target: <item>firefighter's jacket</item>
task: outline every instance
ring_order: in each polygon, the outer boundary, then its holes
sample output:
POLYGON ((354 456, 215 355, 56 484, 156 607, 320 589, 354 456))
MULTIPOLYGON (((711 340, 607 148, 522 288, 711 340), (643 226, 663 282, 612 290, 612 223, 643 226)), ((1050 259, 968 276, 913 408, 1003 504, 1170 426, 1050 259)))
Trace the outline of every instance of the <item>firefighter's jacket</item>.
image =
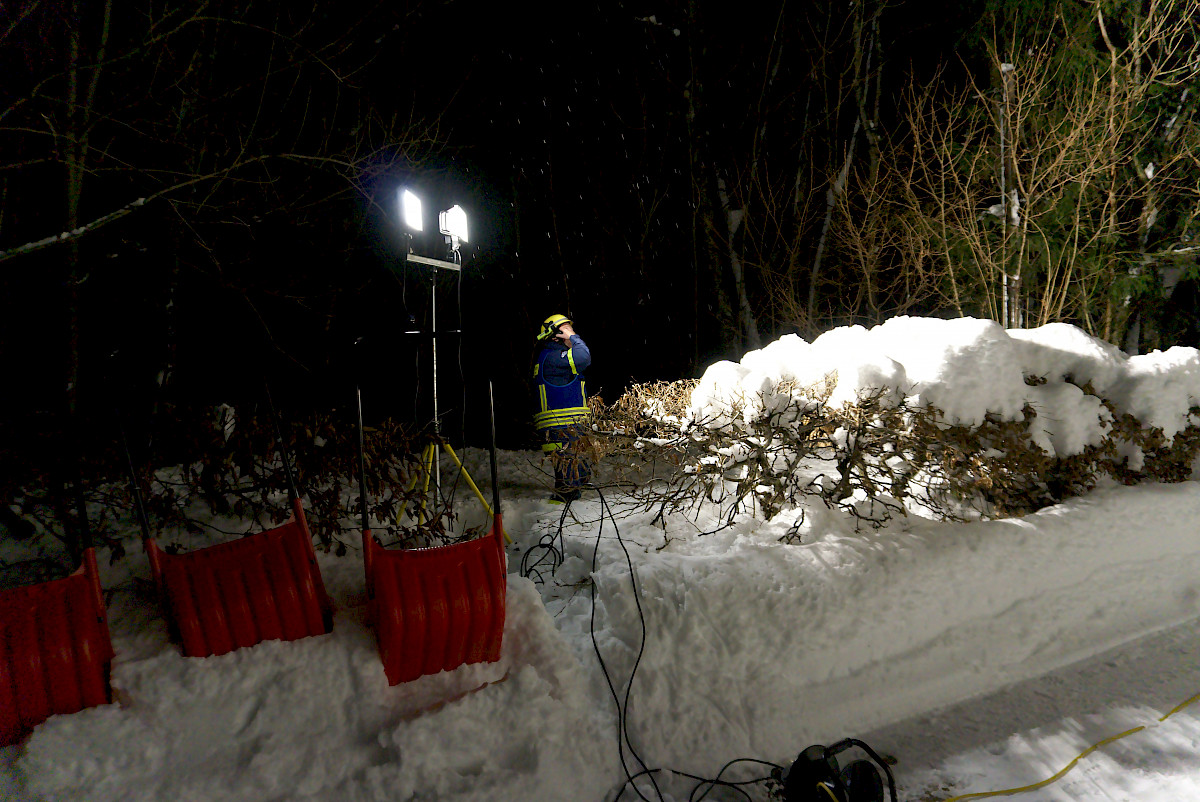
POLYGON ((534 366, 534 378, 537 386, 539 409, 534 418, 535 427, 540 430, 571 425, 582 421, 588 417, 584 371, 590 366, 591 356, 588 347, 578 335, 571 335, 569 349, 557 340, 546 344, 536 358, 534 366))

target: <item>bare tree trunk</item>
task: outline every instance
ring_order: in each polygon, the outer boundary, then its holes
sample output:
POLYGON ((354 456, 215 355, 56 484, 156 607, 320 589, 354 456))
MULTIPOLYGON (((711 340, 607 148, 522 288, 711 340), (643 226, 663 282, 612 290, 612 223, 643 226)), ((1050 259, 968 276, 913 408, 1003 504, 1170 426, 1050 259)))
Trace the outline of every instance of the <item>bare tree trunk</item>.
POLYGON ((721 268, 723 259, 717 225, 713 212, 720 206, 720 201, 711 198, 711 189, 702 175, 698 177, 701 188, 701 196, 699 206, 699 224, 705 233, 706 259, 709 269, 716 315, 722 330, 722 340, 728 351, 730 356, 737 356, 742 348, 742 339, 738 329, 737 321, 729 295, 724 284, 721 268))
POLYGON ((806 313, 811 326, 815 318, 817 284, 822 267, 822 262, 833 214, 838 198, 844 193, 857 144, 857 136, 861 126, 862 118, 857 115, 842 166, 836 178, 826 190, 826 209, 821 230, 809 275, 809 287, 806 313))
MULTIPOLYGON (((113 0, 109 0, 105 5, 101 36, 90 72, 85 77, 81 63, 82 35, 78 2, 71 10, 72 27, 68 33, 67 106, 67 122, 62 148, 65 172, 65 231, 75 231, 80 226, 80 210, 88 149, 88 133, 90 118, 108 37, 113 0)), ((72 239, 65 253, 67 338, 64 371, 67 422, 64 430, 70 433, 73 455, 68 473, 72 478, 76 515, 76 533, 68 536, 67 547, 76 562, 90 542, 80 466, 79 392, 81 335, 80 286, 85 277, 82 273, 79 242, 72 239)))
POLYGON ((722 333, 721 338, 731 356, 742 347, 736 320, 721 273, 722 260, 714 212, 721 202, 714 203, 709 171, 715 172, 708 157, 707 143, 702 129, 698 122, 702 109, 702 96, 704 89, 699 78, 695 46, 697 4, 695 0, 689 0, 687 11, 688 37, 687 43, 690 75, 686 96, 687 106, 687 121, 693 207, 693 234, 697 249, 696 255, 697 367, 699 362, 699 327, 700 243, 702 243, 712 289, 712 298, 722 333))
MULTIPOLYGON (((845 192, 858 145, 857 139, 860 131, 864 132, 870 146, 869 157, 871 161, 872 181, 877 167, 878 143, 875 125, 878 109, 878 90, 869 108, 868 101, 872 86, 872 78, 877 66, 874 62, 878 45, 878 21, 882 6, 877 3, 868 13, 867 4, 857 4, 855 22, 853 76, 851 83, 855 112, 855 120, 841 168, 836 177, 827 188, 825 214, 809 274, 808 298, 806 312, 811 326, 816 314, 816 295, 834 212, 838 202, 845 192)), ((878 87, 879 75, 875 75, 875 86, 878 87)))
POLYGON ((726 252, 733 277, 738 306, 738 315, 744 348, 751 350, 759 349, 761 345, 756 319, 750 304, 745 281, 744 266, 738 249, 735 243, 737 234, 745 215, 745 209, 732 209, 723 177, 717 177, 717 183, 719 200, 725 223, 726 243, 726 252))
MULTIPOLYGON (((80 210, 87 156, 90 119, 108 39, 112 8, 112 0, 105 3, 101 36, 89 74, 84 78, 80 62, 82 46, 78 3, 74 4, 71 15, 74 25, 68 33, 69 63, 67 74, 68 124, 62 149, 65 165, 66 231, 75 231, 80 226, 80 210)), ((68 349, 65 374, 68 414, 76 414, 79 371, 80 322, 79 313, 79 284, 82 279, 78 240, 72 240, 67 251, 67 269, 68 349)))
POLYGON ((1001 324, 1006 328, 1021 328, 1019 305, 1020 290, 1021 260, 1012 256, 1011 238, 1015 228, 1020 224, 1020 205, 1015 176, 1010 187, 1008 166, 1010 162, 1016 163, 1015 144, 1010 141, 1009 133, 1010 99, 1015 65, 1005 61, 1000 64, 1001 94, 998 111, 998 124, 1000 153, 999 168, 999 179, 1001 194, 1001 220, 1003 229, 1000 265, 1002 274, 1001 311, 1001 324), (1010 262, 1015 262, 1015 269, 1010 269, 1010 262))

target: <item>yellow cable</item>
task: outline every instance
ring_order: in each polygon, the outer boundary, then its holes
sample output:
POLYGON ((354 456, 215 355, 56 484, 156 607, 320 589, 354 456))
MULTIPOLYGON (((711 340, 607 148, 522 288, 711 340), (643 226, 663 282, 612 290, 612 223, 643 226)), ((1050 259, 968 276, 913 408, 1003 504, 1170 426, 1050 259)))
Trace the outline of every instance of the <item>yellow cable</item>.
MULTIPOLYGON (((1145 726, 1139 726, 1104 739, 1090 746, 1076 757, 1064 768, 1050 778, 1037 783, 1017 788, 986 792, 970 793, 949 798, 942 802, 960 802, 964 800, 1011 795, 1039 789, 1048 785, 1060 779, 1067 773, 1080 761, 1096 750, 1145 729, 1145 726)), ((1180 704, 1157 720, 1163 723, 1172 716, 1200 700, 1200 694, 1196 694, 1180 704)))
POLYGON ((943 802, 959 802, 963 800, 1012 795, 1039 789, 1059 780, 1066 774, 1081 760, 1097 749, 1145 729, 1145 726, 1139 726, 1104 739, 1089 747, 1073 759, 1064 768, 1048 779, 1029 785, 1016 788, 985 792, 970 793, 953 797, 943 802))
POLYGON ((1160 722, 1164 722, 1169 718, 1200 699, 1200 694, 1193 696, 1176 707, 1159 719, 1160 722))
POLYGON ((817 787, 825 791, 825 792, 833 802, 840 802, 830 789, 828 785, 823 782, 818 782, 817 787))

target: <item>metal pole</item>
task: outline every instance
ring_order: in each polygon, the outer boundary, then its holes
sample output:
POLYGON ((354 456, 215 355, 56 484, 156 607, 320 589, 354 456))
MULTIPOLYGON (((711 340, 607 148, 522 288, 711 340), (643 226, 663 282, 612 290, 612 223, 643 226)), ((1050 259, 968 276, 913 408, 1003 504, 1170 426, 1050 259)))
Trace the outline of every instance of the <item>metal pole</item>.
POLYGON ((490 462, 493 496, 493 509, 496 515, 500 513, 500 501, 498 483, 498 475, 497 460, 493 384, 489 379, 489 404, 491 431, 490 452, 490 462))
POLYGON ((367 491, 365 481, 365 456, 363 414, 362 409, 361 388, 356 384, 358 461, 360 494, 360 514, 363 532, 369 531, 368 516, 367 491))
POLYGON ((433 458, 434 482, 434 504, 430 511, 440 505, 440 423, 438 405, 437 372, 437 330, 436 291, 437 271, 434 270, 431 285, 431 300, 432 384, 434 440, 433 458))
POLYGON ((440 504, 441 500, 440 489, 441 485, 440 468, 440 411, 438 405, 437 366, 437 342, 438 336, 436 306, 436 291, 437 269, 462 270, 456 254, 455 262, 421 256, 409 252, 405 257, 405 264, 411 263, 425 265, 434 268, 431 287, 431 338, 433 385, 432 392, 433 416, 433 430, 434 434, 432 451, 434 464, 432 470, 434 502, 440 504))

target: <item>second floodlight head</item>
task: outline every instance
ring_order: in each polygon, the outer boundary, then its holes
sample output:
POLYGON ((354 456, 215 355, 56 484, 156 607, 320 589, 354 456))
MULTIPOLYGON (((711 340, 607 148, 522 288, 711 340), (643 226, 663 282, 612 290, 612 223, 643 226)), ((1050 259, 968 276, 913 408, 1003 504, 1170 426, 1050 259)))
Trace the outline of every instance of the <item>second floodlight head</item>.
POLYGON ((457 249, 459 242, 468 242, 468 230, 466 213, 460 206, 455 205, 448 209, 439 213, 439 229, 441 233, 447 236, 452 248, 457 249))

